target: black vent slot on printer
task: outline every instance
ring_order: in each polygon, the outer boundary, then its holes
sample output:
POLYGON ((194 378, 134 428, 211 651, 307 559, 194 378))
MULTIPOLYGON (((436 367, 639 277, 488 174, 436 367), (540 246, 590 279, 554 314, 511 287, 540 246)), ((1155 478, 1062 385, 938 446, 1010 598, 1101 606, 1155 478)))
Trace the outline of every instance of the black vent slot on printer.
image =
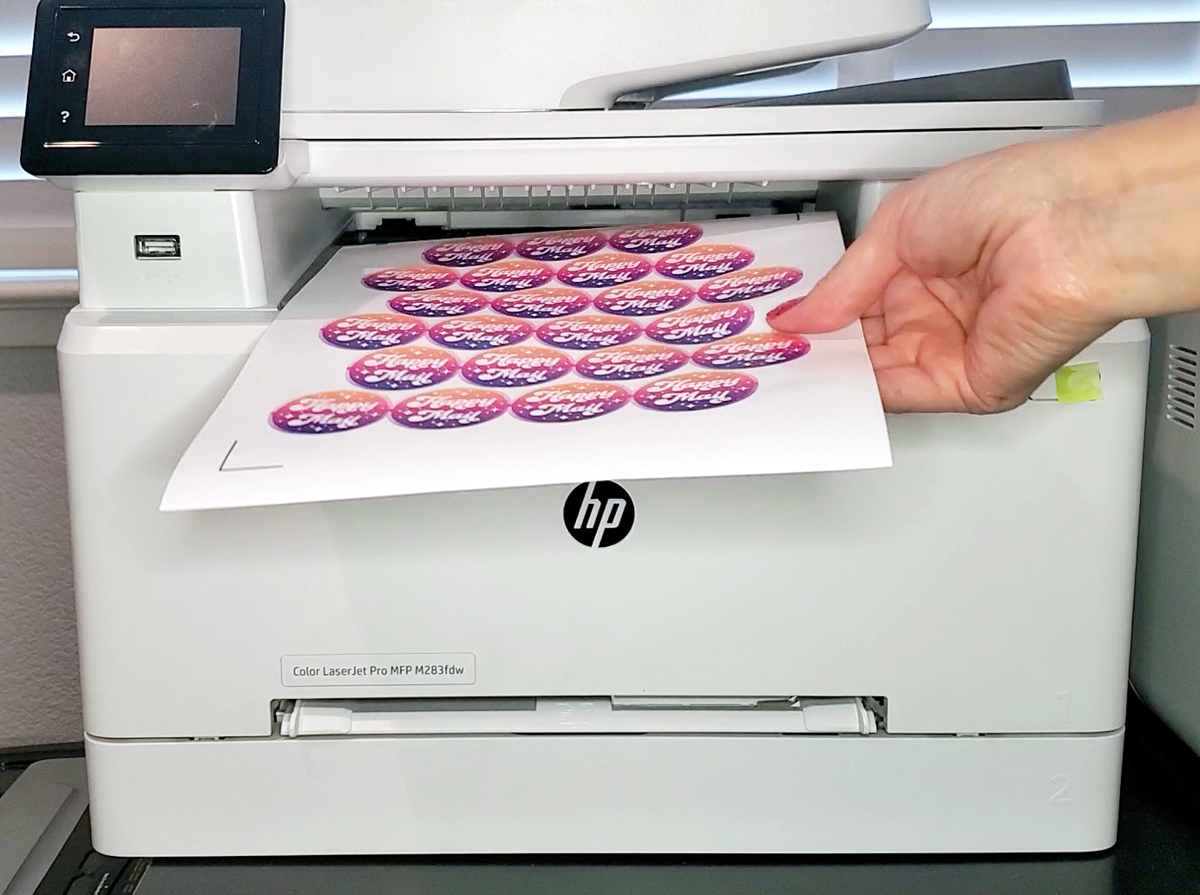
POLYGON ((689 108, 919 103, 1034 101, 1074 99, 1068 66, 1065 60, 1044 61, 846 87, 800 94, 749 99, 688 99, 675 97, 700 90, 740 85, 801 71, 807 66, 795 66, 701 81, 664 85, 625 95, 617 100, 615 108, 689 108))
POLYGON ((1194 430, 1196 425, 1198 368, 1200 357, 1195 349, 1180 345, 1170 345, 1167 367, 1165 413, 1167 419, 1189 430, 1194 430))

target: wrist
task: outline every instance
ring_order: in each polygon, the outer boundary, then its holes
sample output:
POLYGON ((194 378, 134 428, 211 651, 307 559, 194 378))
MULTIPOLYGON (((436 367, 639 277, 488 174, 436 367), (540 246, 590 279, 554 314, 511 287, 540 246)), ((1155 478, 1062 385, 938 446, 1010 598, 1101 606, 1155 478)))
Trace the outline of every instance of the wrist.
POLYGON ((1108 322, 1191 309, 1200 293, 1200 222, 1195 211, 1200 205, 1200 108, 1191 108, 1092 132, 1059 143, 1039 160, 1049 177, 1056 226, 1061 227, 1083 290, 1108 322))

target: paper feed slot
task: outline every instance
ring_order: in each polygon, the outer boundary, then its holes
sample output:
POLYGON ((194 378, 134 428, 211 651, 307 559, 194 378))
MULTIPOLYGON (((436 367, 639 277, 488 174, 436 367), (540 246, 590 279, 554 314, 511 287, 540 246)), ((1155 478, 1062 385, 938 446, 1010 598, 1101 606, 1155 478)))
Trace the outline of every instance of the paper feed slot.
POLYGON ((874 734, 880 729, 876 701, 858 697, 809 699, 796 697, 675 699, 615 697, 611 698, 423 699, 298 700, 282 707, 277 714, 281 737, 327 736, 564 734, 874 734))

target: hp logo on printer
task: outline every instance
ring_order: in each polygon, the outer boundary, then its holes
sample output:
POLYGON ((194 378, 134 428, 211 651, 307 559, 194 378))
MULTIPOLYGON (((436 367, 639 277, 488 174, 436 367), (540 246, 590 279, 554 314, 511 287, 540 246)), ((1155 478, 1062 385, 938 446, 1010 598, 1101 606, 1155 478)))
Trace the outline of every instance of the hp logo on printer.
POLYGON ((614 545, 622 541, 632 529, 635 519, 635 508, 630 494, 618 484, 610 481, 596 481, 583 483, 575 487, 566 498, 563 509, 564 522, 568 531, 575 540, 587 547, 602 548, 614 545))

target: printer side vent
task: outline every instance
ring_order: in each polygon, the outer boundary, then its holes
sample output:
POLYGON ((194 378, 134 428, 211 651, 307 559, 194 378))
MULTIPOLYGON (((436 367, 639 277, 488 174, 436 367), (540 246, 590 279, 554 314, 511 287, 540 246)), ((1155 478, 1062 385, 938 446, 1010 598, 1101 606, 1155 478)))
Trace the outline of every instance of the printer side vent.
POLYGON ((1185 346, 1172 344, 1169 349, 1166 384, 1165 414, 1167 419, 1189 430, 1194 430, 1196 425, 1198 368, 1200 364, 1200 355, 1195 349, 1185 346))

